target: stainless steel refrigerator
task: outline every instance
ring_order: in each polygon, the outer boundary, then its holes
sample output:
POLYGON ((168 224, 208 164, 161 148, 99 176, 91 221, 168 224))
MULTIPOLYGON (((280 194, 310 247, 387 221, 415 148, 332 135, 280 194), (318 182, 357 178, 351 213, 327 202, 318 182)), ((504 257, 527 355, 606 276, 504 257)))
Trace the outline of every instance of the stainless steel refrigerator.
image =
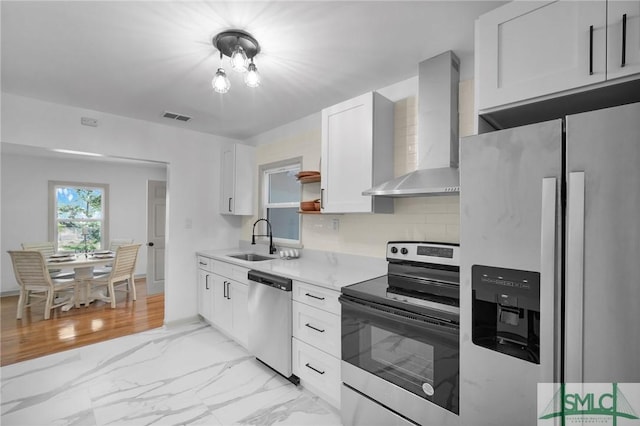
POLYGON ((460 420, 462 425, 535 425, 541 415, 537 395, 537 383, 640 383, 640 107, 638 103, 568 116, 561 119, 464 138, 460 145, 461 344, 460 357, 460 420))

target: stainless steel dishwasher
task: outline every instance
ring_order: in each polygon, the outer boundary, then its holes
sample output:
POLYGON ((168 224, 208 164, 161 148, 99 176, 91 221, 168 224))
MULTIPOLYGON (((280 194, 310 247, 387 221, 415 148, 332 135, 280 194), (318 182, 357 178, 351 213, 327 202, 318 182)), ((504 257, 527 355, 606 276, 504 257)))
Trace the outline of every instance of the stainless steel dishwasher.
POLYGON ((292 374, 292 280, 290 279, 251 269, 248 273, 249 287, 248 303, 249 321, 249 337, 248 346, 249 352, 259 360, 297 385, 299 381, 298 377, 292 374))

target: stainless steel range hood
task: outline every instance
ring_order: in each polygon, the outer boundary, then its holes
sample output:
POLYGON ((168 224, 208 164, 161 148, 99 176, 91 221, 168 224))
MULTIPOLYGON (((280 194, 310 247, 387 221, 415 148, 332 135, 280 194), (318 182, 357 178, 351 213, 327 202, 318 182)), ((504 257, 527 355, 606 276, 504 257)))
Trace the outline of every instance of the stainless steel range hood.
POLYGON ((418 130, 417 151, 418 159, 417 170, 366 190, 361 194, 375 196, 398 197, 444 195, 459 192, 458 151, 458 117, 459 59, 450 50, 439 55, 419 63, 418 80, 419 84, 418 95, 418 130))

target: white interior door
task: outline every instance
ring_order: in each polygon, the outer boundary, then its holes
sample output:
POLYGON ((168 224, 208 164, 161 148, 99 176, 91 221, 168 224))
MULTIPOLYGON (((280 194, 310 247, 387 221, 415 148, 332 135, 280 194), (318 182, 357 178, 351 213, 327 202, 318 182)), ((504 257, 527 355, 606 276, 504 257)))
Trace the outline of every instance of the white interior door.
POLYGON ((164 274, 165 244, 166 201, 166 181, 148 181, 147 224, 147 294, 154 294, 164 292, 164 274))

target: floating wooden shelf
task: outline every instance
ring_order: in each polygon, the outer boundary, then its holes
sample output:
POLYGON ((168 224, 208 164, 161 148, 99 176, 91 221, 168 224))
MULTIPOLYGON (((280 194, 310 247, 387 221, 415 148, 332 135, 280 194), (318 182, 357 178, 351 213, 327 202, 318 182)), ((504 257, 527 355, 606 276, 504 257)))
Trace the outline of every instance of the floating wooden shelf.
POLYGON ((309 183, 320 182, 321 180, 321 176, 319 175, 312 175, 314 176, 303 177, 298 179, 300 183, 309 183))
POLYGON ((299 210, 298 213, 303 214, 320 214, 323 212, 319 211, 305 211, 299 210))

